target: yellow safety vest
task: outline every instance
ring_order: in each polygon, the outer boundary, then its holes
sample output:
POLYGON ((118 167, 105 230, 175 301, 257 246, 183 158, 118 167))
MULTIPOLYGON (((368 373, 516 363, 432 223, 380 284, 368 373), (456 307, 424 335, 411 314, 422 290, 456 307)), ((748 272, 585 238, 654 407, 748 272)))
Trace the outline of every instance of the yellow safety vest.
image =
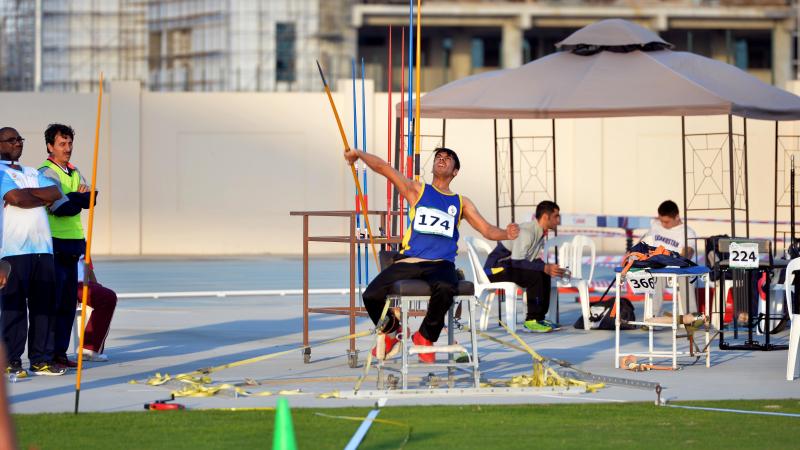
MULTIPOLYGON (((48 211, 48 218, 53 238, 68 239, 84 239, 84 234, 80 214, 73 216, 56 216, 48 211)), ((44 162, 40 168, 48 167, 58 174, 61 189, 64 195, 73 192, 77 192, 81 179, 80 173, 74 167, 69 176, 59 166, 48 159, 44 162)))

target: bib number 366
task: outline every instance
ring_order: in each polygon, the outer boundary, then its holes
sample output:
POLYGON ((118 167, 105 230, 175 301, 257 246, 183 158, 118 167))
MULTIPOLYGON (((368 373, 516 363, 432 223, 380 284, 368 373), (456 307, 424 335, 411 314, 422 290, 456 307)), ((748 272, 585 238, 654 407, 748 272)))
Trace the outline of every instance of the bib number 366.
POLYGON ((626 278, 629 283, 630 288, 632 289, 634 294, 639 295, 650 294, 652 295, 655 291, 656 281, 653 276, 645 272, 640 272, 636 273, 629 273, 626 278))
POLYGON ((729 249, 730 253, 730 268, 758 268, 759 264, 759 256, 758 244, 754 243, 738 243, 732 242, 729 249))

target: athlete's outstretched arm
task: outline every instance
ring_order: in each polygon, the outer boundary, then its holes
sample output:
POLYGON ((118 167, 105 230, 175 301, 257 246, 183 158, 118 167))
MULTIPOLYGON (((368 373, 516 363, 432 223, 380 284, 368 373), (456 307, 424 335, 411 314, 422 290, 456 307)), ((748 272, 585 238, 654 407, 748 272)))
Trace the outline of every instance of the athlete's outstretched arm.
POLYGON ((471 201, 466 197, 462 196, 462 202, 463 216, 471 226, 479 232, 487 239, 496 241, 503 240, 514 240, 519 234, 519 226, 514 223, 509 224, 505 230, 492 225, 485 220, 471 201))
POLYGON ((417 201, 422 186, 419 182, 409 179, 392 167, 384 160, 374 155, 355 149, 350 149, 344 153, 345 160, 352 165, 357 159, 361 159, 368 167, 377 173, 385 177, 394 184, 398 191, 406 200, 412 204, 417 201))

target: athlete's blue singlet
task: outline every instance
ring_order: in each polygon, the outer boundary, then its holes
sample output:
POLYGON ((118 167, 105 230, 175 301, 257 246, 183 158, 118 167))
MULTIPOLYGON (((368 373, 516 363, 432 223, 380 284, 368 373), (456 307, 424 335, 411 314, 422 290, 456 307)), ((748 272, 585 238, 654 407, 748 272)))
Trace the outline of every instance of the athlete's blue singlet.
POLYGON ((410 210, 409 215, 411 226, 404 238, 401 253, 406 256, 434 260, 444 259, 454 263, 457 251, 457 243, 459 236, 458 227, 462 212, 462 203, 461 196, 457 194, 444 194, 431 185, 425 183, 417 201, 410 210))

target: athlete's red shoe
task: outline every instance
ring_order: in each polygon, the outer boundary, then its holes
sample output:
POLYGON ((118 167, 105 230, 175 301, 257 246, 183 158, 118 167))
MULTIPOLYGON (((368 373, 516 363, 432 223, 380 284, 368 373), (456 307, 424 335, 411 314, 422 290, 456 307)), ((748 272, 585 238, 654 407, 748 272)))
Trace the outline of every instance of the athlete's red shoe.
MULTIPOLYGON (((397 336, 396 332, 383 334, 384 338, 383 360, 393 357, 398 354, 401 348, 402 348, 402 344, 396 336, 397 336)), ((372 356, 377 358, 378 356, 377 346, 372 348, 372 356)))
MULTIPOLYGON (((412 340, 415 345, 422 346, 433 346, 432 342, 421 335, 419 331, 418 331, 412 336, 412 340)), ((428 353, 418 353, 419 361, 422 363, 430 364, 435 363, 436 360, 435 353, 432 352, 428 353)))

